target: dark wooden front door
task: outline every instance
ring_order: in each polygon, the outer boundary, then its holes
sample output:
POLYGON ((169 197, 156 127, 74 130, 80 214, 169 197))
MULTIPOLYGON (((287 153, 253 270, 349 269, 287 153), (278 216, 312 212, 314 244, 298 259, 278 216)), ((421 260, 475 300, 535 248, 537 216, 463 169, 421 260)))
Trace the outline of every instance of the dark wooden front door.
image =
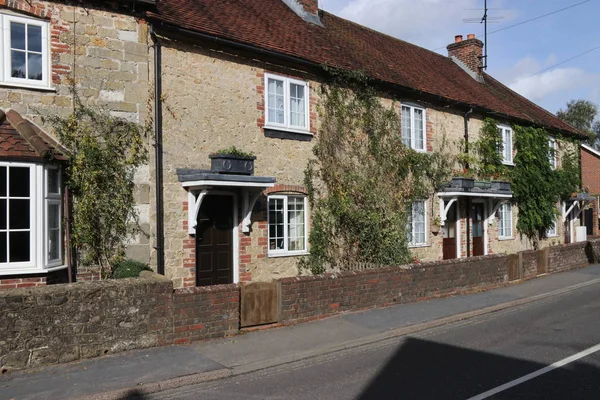
POLYGON ((484 247, 484 205, 480 203, 475 203, 471 205, 471 232, 473 247, 473 256, 479 256, 485 254, 484 247))
POLYGON ((457 204, 455 201, 452 205, 448 211, 446 220, 443 229, 443 259, 453 259, 457 258, 457 252, 456 247, 457 243, 456 234, 457 214, 456 210, 457 204))
POLYGON ((207 195, 203 200, 198 216, 196 231, 196 286, 204 286, 233 283, 233 238, 232 234, 233 222, 233 197, 224 195, 207 195))

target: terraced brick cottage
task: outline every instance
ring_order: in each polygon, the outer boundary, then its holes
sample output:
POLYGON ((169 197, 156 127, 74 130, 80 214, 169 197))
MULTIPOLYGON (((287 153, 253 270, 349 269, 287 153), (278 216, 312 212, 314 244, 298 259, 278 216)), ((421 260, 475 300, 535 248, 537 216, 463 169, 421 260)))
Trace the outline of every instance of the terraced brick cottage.
MULTIPOLYGON (((385 94, 397 102, 404 144, 424 153, 437 148, 445 135, 459 152, 459 139, 476 140, 485 116, 494 116, 503 132, 505 163, 513 163, 511 124, 532 124, 548 128, 559 151, 566 145, 560 138, 578 136, 578 132, 480 70, 481 40, 457 36, 447 57, 349 22, 318 9, 316 0, 180 0, 82 1, 0 0, 0 21, 2 28, 0 75, 0 109, 7 110, 0 131, 0 188, 0 230, 0 287, 42 284, 51 273, 68 267, 65 225, 52 222, 63 219, 60 159, 49 162, 43 149, 56 149, 49 127, 43 126, 39 115, 67 115, 72 110, 72 81, 83 101, 103 106, 114 115, 142 123, 153 120, 155 135, 148 143, 157 156, 135 176, 136 193, 143 233, 126 247, 129 256, 148 262, 180 287, 246 281, 263 281, 297 274, 297 259, 309 252, 310 214, 303 185, 304 169, 319 138, 318 89, 323 79, 323 65, 362 71, 378 81, 385 94), (211 154, 233 146, 256 155, 256 159, 210 158, 211 154), (29 191, 11 195, 19 174, 29 176, 29 191), (15 125, 20 114, 39 140, 15 125), (17 148, 31 156, 17 155, 17 148)), ((511 191, 491 187, 468 191, 450 186, 433 197, 414 203, 411 231, 413 253, 421 260, 431 260, 516 251, 528 246, 516 237, 516 208, 510 206, 511 191), (429 229, 437 216, 444 222, 444 234, 434 235, 429 229)), ((573 240, 575 203, 564 205, 564 215, 547 244, 573 240)))
MULTIPOLYGON (((317 8, 317 0, 163 0, 146 16, 159 36, 161 89, 164 189, 164 252, 165 272, 179 287, 245 281, 263 281, 297 274, 297 259, 309 251, 310 217, 302 175, 315 143, 319 140, 318 90, 323 78, 323 65, 362 71, 379 82, 389 96, 398 101, 404 144, 424 153, 437 148, 443 135, 456 147, 460 139, 476 140, 484 118, 491 115, 498 122, 504 138, 504 162, 513 163, 512 124, 544 126, 552 135, 551 144, 559 149, 552 163, 559 164, 565 137, 579 137, 577 131, 540 107, 522 97, 481 70, 482 42, 473 36, 457 36, 444 56, 345 20, 317 8), (257 155, 252 168, 245 164, 234 173, 209 155, 232 146, 257 155)), ((517 209, 511 206, 511 191, 500 187, 487 187, 466 191, 460 186, 449 186, 432 198, 414 203, 411 230, 413 254, 423 261, 517 251, 528 247, 516 234, 517 209), (439 216, 444 223, 444 234, 431 233, 432 220, 439 216)), ((568 204, 545 245, 575 240, 572 217, 578 208, 568 204)))

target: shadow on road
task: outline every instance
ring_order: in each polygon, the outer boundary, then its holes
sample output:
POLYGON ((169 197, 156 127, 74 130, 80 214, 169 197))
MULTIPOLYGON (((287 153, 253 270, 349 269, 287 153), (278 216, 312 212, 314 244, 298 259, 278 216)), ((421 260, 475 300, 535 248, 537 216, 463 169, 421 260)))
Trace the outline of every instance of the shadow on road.
MULTIPOLYGON (((368 385, 358 398, 362 400, 373 399, 434 399, 438 400, 455 399, 467 399, 487 391, 547 366, 544 364, 413 338, 408 338, 397 350, 383 369, 368 385)), ((596 353, 495 395, 489 399, 600 399, 600 356, 596 353)), ((577 353, 580 349, 568 355, 577 353)))
POLYGON ((135 389, 133 390, 132 390, 124 396, 119 399, 120 400, 143 400, 148 399, 147 395, 142 392, 142 391, 135 389))

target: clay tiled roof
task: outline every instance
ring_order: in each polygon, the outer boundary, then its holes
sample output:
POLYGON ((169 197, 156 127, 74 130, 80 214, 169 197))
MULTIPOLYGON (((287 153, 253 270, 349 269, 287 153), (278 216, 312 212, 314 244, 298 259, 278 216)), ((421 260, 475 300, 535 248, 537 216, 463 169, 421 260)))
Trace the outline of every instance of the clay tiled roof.
POLYGON ((489 111, 571 134, 580 134, 577 130, 557 118, 552 114, 514 92, 488 75, 484 75, 485 83, 479 83, 447 57, 348 21, 326 12, 320 11, 322 26, 306 22, 297 15, 281 0, 158 0, 157 11, 147 13, 150 18, 177 27, 299 58, 312 63, 353 70, 360 70, 379 80, 430 94, 451 101, 478 107, 489 111))
POLYGON ((14 110, 9 109, 5 112, 0 109, 0 158, 6 158, 13 159, 37 161, 51 157, 56 160, 66 160, 66 150, 47 134, 36 125, 30 121, 23 118, 14 110))

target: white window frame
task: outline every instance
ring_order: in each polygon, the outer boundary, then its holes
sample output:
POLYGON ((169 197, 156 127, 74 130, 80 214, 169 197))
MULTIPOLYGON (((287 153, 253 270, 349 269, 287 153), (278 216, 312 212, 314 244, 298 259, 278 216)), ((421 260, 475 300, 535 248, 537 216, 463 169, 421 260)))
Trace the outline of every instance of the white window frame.
POLYGON ((43 250, 44 258, 44 264, 48 267, 53 267, 62 265, 63 261, 63 247, 64 249, 62 219, 63 215, 62 198, 62 175, 60 169, 54 166, 50 166, 44 169, 44 188, 45 192, 44 207, 44 217, 43 221, 44 225, 44 246, 43 250), (50 204, 58 205, 59 237, 60 242, 58 259, 49 259, 50 247, 49 224, 49 206, 50 204), (58 193, 51 193, 49 189, 49 184, 48 174, 50 170, 58 171, 58 193))
POLYGON ((47 169, 57 167, 31 163, 0 161, 0 167, 22 167, 29 168, 30 174, 30 262, 8 262, 0 263, 0 276, 28 274, 43 273, 66 268, 64 261, 64 248, 65 244, 63 238, 64 228, 62 224, 62 173, 59 173, 59 188, 60 194, 51 194, 50 198, 47 197, 47 169), (48 201, 60 203, 60 229, 59 238, 61 236, 60 259, 48 260, 48 239, 47 222, 48 214, 47 209, 48 201))
POLYGON ((549 228, 548 231, 547 230, 546 235, 548 238, 557 237, 558 235, 558 223, 556 219, 554 220, 554 224, 553 233, 549 228))
POLYGON ((558 166, 558 144, 556 138, 552 137, 550 137, 548 142, 549 148, 549 153, 548 157, 550 165, 551 165, 552 169, 556 169, 558 166))
POLYGON ((268 257, 291 256, 308 254, 308 205, 307 196, 290 194, 291 195, 269 195, 267 198, 267 219, 268 257), (304 207, 304 250, 296 250, 292 251, 288 250, 289 234, 288 207, 288 201, 290 197, 302 199, 304 207), (275 199, 282 199, 284 203, 284 207, 283 211, 284 215, 284 249, 270 249, 270 201, 275 199))
POLYGON ((429 244, 428 240, 429 238, 428 231, 429 222, 427 217, 428 211, 427 200, 415 200, 411 206, 410 225, 409 240, 408 245, 412 248, 428 246, 429 244), (423 209, 424 231, 424 242, 414 242, 414 237, 413 233, 415 229, 413 213, 414 213, 414 204, 418 202, 423 202, 423 209))
POLYGON ((514 239, 513 232, 513 209, 511 203, 506 202, 501 205, 498 209, 498 239, 502 240, 514 239), (507 212, 506 208, 510 208, 510 212, 507 212), (507 228, 509 231, 507 236, 506 232, 507 228), (508 221, 503 221, 508 217, 508 221))
POLYGON ((416 151, 421 152, 427 152, 427 148, 426 113, 426 108, 413 104, 407 103, 402 103, 400 111, 401 129, 400 135, 403 140, 402 123, 402 112, 404 107, 409 108, 410 112, 410 131, 411 139, 410 148, 416 151), (414 122, 415 120, 414 114, 416 109, 421 110, 423 116, 422 121, 423 143, 423 148, 421 149, 415 147, 416 139, 416 131, 414 122))
POLYGON ((308 82, 291 78, 268 73, 264 73, 264 111, 265 123, 264 128, 269 129, 289 131, 289 132, 305 134, 311 134, 310 129, 310 88, 308 82), (269 121, 269 100, 268 83, 269 79, 277 80, 283 82, 284 110, 284 123, 269 121), (305 87, 304 88, 305 94, 305 127, 291 125, 290 118, 290 85, 293 84, 305 87))
POLYGON ((511 127, 507 125, 497 125, 497 127, 500 131, 502 140, 502 147, 501 151, 502 159, 502 163, 506 165, 514 165, 513 160, 514 159, 513 154, 514 150, 513 143, 514 142, 513 137, 513 131, 511 127), (509 158, 507 158, 505 150, 507 145, 507 136, 509 136, 509 141, 510 147, 509 158))
POLYGON ((48 21, 1 13, 0 16, 0 31, 4 33, 1 41, 0 39, 0 50, 4 60, 0 65, 0 83, 9 86, 24 87, 26 88, 51 89, 51 81, 50 77, 51 73, 50 62, 51 58, 49 40, 50 42, 50 25, 48 21), (42 80, 35 80, 24 78, 14 78, 10 76, 11 71, 10 36, 10 23, 13 22, 42 27, 42 71, 43 75, 42 80))

